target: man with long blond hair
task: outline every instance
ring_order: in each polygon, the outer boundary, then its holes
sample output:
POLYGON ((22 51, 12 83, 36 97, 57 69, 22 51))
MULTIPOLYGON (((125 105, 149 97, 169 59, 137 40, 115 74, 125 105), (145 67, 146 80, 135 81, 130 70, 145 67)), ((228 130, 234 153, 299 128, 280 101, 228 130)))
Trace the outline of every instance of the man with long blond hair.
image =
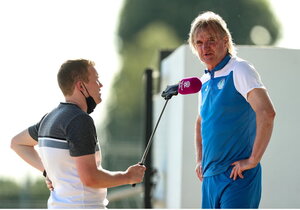
POLYGON ((270 98, 255 68, 246 61, 236 56, 236 52, 231 35, 224 20, 218 15, 209 11, 199 15, 192 23, 189 35, 189 43, 192 50, 206 66, 205 74, 201 78, 203 85, 200 95, 199 112, 196 122, 195 136, 196 158, 196 173, 202 184, 202 208, 258 208, 261 197, 261 167, 260 162, 269 142, 272 133, 275 111, 270 98))

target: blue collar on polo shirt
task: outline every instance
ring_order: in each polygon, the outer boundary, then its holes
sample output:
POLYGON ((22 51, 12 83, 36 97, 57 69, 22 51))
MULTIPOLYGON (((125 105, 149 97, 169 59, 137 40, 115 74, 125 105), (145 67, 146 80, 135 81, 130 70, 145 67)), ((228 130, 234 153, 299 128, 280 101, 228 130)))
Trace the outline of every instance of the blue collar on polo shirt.
POLYGON ((220 70, 228 63, 231 58, 231 56, 228 52, 225 57, 223 59, 214 69, 210 70, 205 70, 205 73, 210 73, 212 79, 213 77, 214 79, 214 73, 219 70, 220 70))

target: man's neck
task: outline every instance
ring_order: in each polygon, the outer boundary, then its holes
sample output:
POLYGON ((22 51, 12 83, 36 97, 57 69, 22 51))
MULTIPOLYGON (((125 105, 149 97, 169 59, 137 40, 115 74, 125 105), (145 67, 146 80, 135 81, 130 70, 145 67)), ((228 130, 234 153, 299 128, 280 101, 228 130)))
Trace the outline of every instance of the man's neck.
POLYGON ((65 96, 65 102, 68 103, 74 104, 77 105, 81 109, 86 112, 87 108, 86 102, 81 99, 83 98, 69 96, 65 96))

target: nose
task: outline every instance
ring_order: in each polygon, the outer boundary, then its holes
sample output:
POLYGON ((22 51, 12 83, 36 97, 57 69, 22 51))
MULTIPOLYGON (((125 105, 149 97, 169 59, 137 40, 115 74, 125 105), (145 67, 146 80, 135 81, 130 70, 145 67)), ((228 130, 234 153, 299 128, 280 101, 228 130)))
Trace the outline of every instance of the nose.
POLYGON ((204 42, 203 45, 203 49, 208 49, 210 47, 210 43, 208 42, 204 42))
POLYGON ((103 85, 98 79, 98 85, 100 89, 101 87, 102 89, 103 85))

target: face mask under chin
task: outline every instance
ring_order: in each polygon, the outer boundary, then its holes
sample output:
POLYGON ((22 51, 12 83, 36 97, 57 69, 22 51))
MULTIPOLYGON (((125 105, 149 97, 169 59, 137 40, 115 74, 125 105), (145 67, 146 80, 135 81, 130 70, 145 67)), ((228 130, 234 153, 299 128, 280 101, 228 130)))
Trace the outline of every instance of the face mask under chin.
POLYGON ((85 98, 86 99, 87 109, 87 113, 89 114, 93 112, 97 104, 96 103, 94 99, 92 98, 94 97, 91 97, 87 89, 84 84, 83 85, 85 89, 88 94, 88 97, 85 97, 84 93, 81 91, 81 92, 85 98))
POLYGON ((96 103, 94 99, 92 98, 94 97, 89 96, 87 98, 86 96, 87 110, 88 115, 89 114, 93 112, 97 104, 96 103))

